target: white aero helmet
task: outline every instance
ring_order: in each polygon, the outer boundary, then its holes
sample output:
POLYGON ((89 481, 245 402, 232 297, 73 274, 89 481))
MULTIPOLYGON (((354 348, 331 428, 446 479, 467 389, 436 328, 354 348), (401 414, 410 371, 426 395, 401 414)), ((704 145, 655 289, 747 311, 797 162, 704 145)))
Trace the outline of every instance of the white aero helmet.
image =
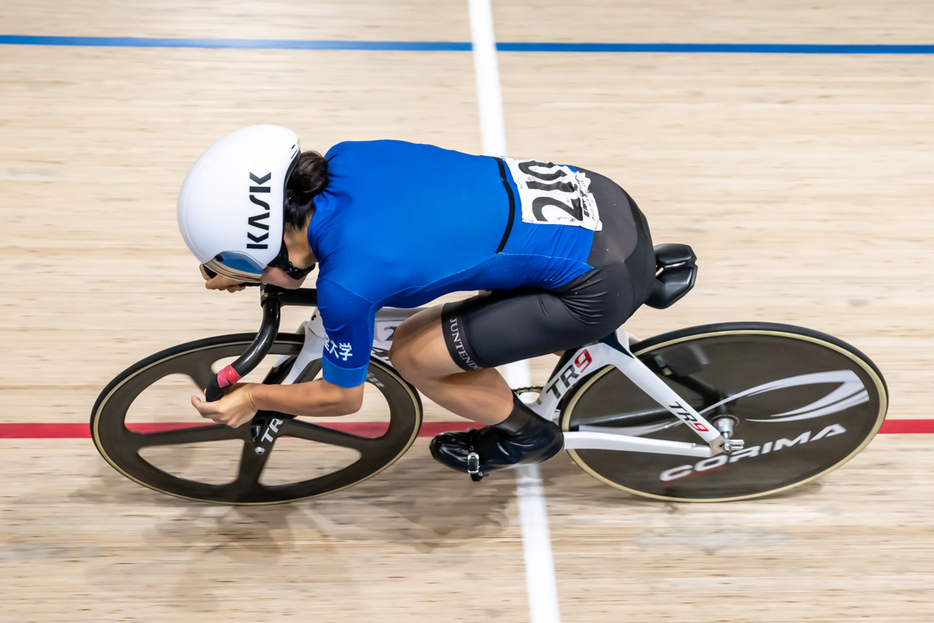
POLYGON ((187 175, 178 197, 177 217, 180 231, 188 247, 202 264, 220 274, 243 281, 258 281, 267 266, 278 256, 283 245, 283 212, 285 184, 300 152, 299 137, 293 132, 281 126, 260 125, 243 128, 228 135, 209 148, 198 160, 187 175))

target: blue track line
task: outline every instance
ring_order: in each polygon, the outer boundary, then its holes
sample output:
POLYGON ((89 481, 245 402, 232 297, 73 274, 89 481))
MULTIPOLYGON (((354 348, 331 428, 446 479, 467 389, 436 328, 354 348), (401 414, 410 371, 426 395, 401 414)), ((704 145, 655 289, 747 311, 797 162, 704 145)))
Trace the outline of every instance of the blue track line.
MULTIPOLYGON (((397 51, 471 51, 471 42, 307 40, 175 38, 35 36, 24 35, 0 35, 0 44, 13 45, 96 47, 240 49, 397 51)), ((868 54, 873 55, 934 54, 934 45, 859 45, 837 44, 726 44, 684 43, 571 43, 499 42, 496 49, 502 52, 660 53, 672 53, 795 54, 868 54)))
POLYGON ((334 40, 284 40, 248 39, 169 38, 103 37, 28 36, 24 35, 0 35, 0 44, 19 45, 97 47, 162 48, 254 49, 309 50, 367 50, 390 51, 470 51, 473 47, 467 42, 350 41, 334 40))

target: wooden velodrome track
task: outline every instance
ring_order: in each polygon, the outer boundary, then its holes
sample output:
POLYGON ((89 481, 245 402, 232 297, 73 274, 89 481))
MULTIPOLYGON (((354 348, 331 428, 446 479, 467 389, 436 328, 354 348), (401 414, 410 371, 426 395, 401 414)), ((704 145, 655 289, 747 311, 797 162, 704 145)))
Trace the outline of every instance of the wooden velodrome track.
MULTIPOLYGON (((3 473, 0 489, 0 621, 27 621, 522 621, 530 619, 514 475, 498 475, 476 485, 431 461, 425 437, 394 467, 356 488, 314 501, 260 508, 214 507, 161 496, 124 479, 100 458, 85 433, 58 439, 12 432, 16 423, 84 424, 97 393, 120 370, 158 349, 213 334, 254 330, 260 320, 254 294, 206 293, 175 225, 175 196, 189 165, 217 138, 243 125, 274 122, 297 130, 305 147, 323 150, 345 139, 399 138, 473 152, 482 150, 467 1, 143 2, 36 0, 3 4, 0 35, 462 43, 444 50, 307 50, 144 46, 140 41, 15 39, 0 41, 0 204, 4 226, 0 385, 3 473)), ((701 257, 701 276, 692 294, 668 311, 640 310, 628 326, 639 337, 707 322, 748 319, 795 323, 838 335, 870 355, 887 376, 893 421, 928 419, 934 356, 932 317, 934 114, 934 4, 920 1, 662 2, 512 2, 493 2, 499 42, 928 45, 912 54, 844 49, 809 55, 778 50, 633 52, 501 51, 499 57, 508 152, 572 163, 608 174, 631 192, 649 218, 656 241, 689 242, 701 257)), ((561 618, 565 621, 930 621, 934 615, 933 439, 924 434, 886 434, 840 471, 781 498, 719 505, 666 504, 632 498, 587 476, 563 454, 542 466, 561 618)), ((303 312, 289 309, 282 327, 297 326, 303 312)), ((532 366, 537 381, 553 362, 546 359, 532 366)), ((454 419, 429 403, 429 420, 454 419)))

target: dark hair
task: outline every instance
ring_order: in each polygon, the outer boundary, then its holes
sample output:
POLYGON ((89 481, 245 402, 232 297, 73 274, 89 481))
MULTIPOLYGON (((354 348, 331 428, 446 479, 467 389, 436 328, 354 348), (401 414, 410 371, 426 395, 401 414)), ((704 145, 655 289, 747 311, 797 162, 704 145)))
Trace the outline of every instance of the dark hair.
POLYGON ((313 198, 324 189, 328 181, 328 162, 320 153, 313 151, 305 151, 300 154, 287 181, 285 189, 284 214, 284 227, 286 231, 297 231, 304 228, 314 210, 313 198))

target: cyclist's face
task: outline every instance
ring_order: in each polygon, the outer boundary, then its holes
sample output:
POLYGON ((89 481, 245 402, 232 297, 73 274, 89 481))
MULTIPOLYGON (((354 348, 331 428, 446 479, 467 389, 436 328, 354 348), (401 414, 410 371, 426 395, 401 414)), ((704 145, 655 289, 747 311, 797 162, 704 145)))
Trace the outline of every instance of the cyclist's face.
MULTIPOLYGON (((316 259, 308 241, 305 231, 288 232, 282 237, 288 251, 288 259, 295 266, 299 268, 305 268, 314 266, 316 259)), ((274 267, 267 267, 260 281, 265 284, 274 285, 289 289, 296 289, 302 285, 306 278, 294 279, 288 276, 282 269, 274 267)))

